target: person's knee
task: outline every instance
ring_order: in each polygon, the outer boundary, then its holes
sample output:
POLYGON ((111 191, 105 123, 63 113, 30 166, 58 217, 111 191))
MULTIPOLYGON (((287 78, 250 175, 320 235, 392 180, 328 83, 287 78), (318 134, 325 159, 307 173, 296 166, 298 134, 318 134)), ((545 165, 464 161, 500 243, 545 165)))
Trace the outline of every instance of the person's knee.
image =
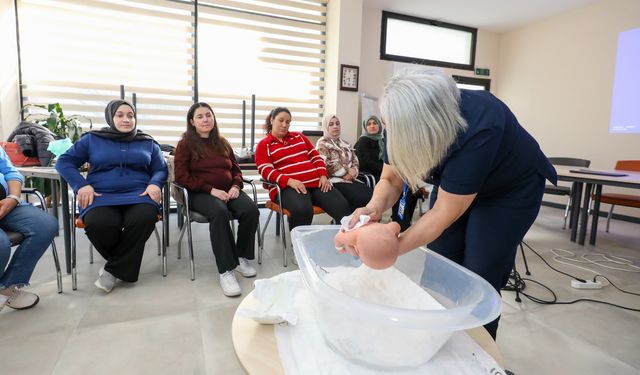
POLYGON ((246 211, 248 212, 247 216, 251 219, 254 220, 258 220, 260 215, 260 212, 257 206, 253 206, 250 210, 246 211))
POLYGON ((301 207, 297 209, 288 209, 290 214, 289 221, 290 222, 298 223, 298 225, 308 225, 312 223, 313 217, 313 208, 305 209, 301 207))
POLYGON ((52 215, 40 210, 30 211, 31 219, 23 228, 22 232, 25 237, 38 238, 52 240, 58 232, 58 221, 52 215))
POLYGON ((59 230, 59 225, 57 219, 52 216, 48 214, 44 214, 43 218, 39 224, 38 232, 44 237, 49 238, 52 240, 57 234, 59 230))
POLYGON ((126 215, 124 225, 125 227, 132 226, 139 226, 144 228, 149 227, 154 227, 158 219, 158 213, 157 209, 153 206, 149 205, 142 205, 136 209, 135 214, 131 215, 126 215))

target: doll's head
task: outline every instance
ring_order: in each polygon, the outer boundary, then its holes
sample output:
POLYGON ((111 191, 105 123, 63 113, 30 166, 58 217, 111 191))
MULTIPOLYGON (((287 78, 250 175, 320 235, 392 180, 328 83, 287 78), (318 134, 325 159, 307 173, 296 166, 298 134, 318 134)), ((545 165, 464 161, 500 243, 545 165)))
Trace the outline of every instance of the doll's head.
POLYGON ((348 232, 339 232, 335 238, 336 246, 345 244, 354 249, 355 255, 359 256, 363 263, 374 269, 386 269, 394 264, 399 254, 399 241, 398 236, 400 232, 400 225, 394 221, 386 224, 376 223, 368 224, 348 232))

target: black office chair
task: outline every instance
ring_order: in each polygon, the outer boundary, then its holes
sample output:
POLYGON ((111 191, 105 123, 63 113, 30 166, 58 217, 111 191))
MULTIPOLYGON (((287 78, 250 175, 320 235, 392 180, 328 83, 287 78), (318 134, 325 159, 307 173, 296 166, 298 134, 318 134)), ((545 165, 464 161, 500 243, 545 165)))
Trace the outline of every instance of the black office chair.
MULTIPOLYGON (((57 251, 55 243, 55 239, 51 244, 52 254, 53 254, 56 270, 58 293, 62 293, 62 275, 57 251)), ((36 197, 40 204, 40 208, 46 212, 47 211, 44 198, 35 188, 22 188, 22 194, 26 194, 28 196, 32 195, 36 197)), ((9 239, 12 247, 17 246, 22 243, 23 239, 23 235, 17 232, 5 231, 5 232, 9 239)))
MULTIPOLYGON (((571 187, 559 185, 557 186, 549 185, 545 185, 545 194, 559 195, 562 196, 569 196, 568 201, 565 210, 564 218, 563 229, 566 229, 567 218, 571 208, 571 204, 572 196, 574 189, 573 184, 571 187)), ((574 158, 562 157, 549 157, 548 159, 552 165, 576 167, 587 168, 590 166, 590 160, 574 158)))

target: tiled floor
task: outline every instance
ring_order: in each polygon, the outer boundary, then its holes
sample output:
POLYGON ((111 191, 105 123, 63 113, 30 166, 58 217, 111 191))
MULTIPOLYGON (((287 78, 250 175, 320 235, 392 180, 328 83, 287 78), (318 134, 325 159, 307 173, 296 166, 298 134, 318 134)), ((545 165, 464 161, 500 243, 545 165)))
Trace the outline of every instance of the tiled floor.
MULTIPOLYGON (((231 320, 241 298, 226 298, 220 290, 215 264, 211 254, 206 225, 194 224, 194 242, 196 251, 196 281, 190 281, 188 259, 176 260, 178 229, 172 216, 168 277, 162 278, 160 258, 155 255, 155 240, 150 239, 143 263, 141 279, 137 284, 119 285, 109 296, 96 289, 93 282, 102 263, 98 253, 94 265, 88 263, 88 242, 83 234, 79 235, 79 289, 72 292, 70 276, 64 276, 64 293, 58 296, 50 251, 38 263, 30 289, 41 296, 41 304, 30 310, 16 312, 6 307, 0 314, 0 374, 243 374, 231 342, 231 320)), ((508 368, 518 374, 640 374, 640 314, 600 304, 582 302, 570 305, 540 305, 523 298, 522 304, 515 302, 513 292, 503 292, 504 309, 498 339, 498 344, 508 368)), ((568 240, 568 232, 562 230, 562 210, 544 207, 525 240, 551 263, 551 248, 569 249, 579 254, 599 252, 625 257, 640 267, 640 227, 636 224, 613 221, 610 234, 600 230, 597 247, 575 245, 568 240)), ((583 297, 603 300, 640 309, 640 297, 623 294, 610 287, 595 291, 575 290, 570 287, 570 279, 551 270, 534 254, 526 252, 532 278, 543 283, 555 291, 559 299, 565 301, 583 297)), ((265 261, 258 267, 259 277, 269 277, 296 267, 282 268, 278 238, 274 236, 273 223, 267 233, 265 261)), ((592 265, 588 267, 611 277, 619 287, 640 292, 640 273, 615 271, 592 265)), ((550 297, 542 288, 528 282, 526 292, 545 299, 550 297)), ((582 277, 590 277, 588 272, 555 263, 555 267, 582 277)), ((246 295, 252 288, 253 279, 238 278, 246 295)), ((315 223, 327 224, 328 217, 318 217, 315 223)), ((517 268, 523 269, 520 253, 517 268)), ((60 252, 62 242, 58 238, 60 252)))

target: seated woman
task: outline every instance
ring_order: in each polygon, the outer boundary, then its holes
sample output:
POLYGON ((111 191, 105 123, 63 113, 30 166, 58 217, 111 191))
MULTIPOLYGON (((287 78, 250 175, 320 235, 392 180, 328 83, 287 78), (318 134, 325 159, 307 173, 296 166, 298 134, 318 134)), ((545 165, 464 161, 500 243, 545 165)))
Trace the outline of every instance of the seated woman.
MULTIPOLYGON (((385 151, 384 134, 384 128, 378 117, 371 115, 363 123, 362 135, 355 145, 355 151, 360 163, 360 171, 372 174, 378 183, 382 172, 385 151)), ((392 208, 392 212, 391 219, 399 223, 401 227, 401 231, 405 231, 410 225, 418 200, 417 194, 412 193, 410 189, 405 189, 400 198, 392 208), (404 200, 403 204, 400 203, 404 200)))
POLYGON ((135 283, 138 279, 145 244, 154 229, 160 208, 161 190, 167 180, 167 167, 159 147, 152 137, 136 129, 136 116, 132 105, 123 100, 113 100, 106 106, 105 117, 108 127, 86 133, 64 154, 57 161, 56 168, 60 174, 72 187, 76 193, 80 214, 85 224, 85 231, 90 241, 106 261, 94 285, 108 293, 113 289, 117 280, 135 283), (88 162, 91 168, 86 178, 81 175, 77 168, 88 162))
POLYGON ((270 112, 266 119, 265 128, 267 135, 257 144, 255 157, 258 171, 265 180, 275 183, 281 188, 282 202, 277 202, 277 193, 275 187, 269 187, 269 193, 270 199, 280 204, 290 212, 289 223, 290 230, 299 225, 310 225, 313 218, 313 206, 319 206, 337 222, 351 213, 349 204, 339 191, 332 188, 327 176, 326 166, 322 158, 305 136, 297 132, 290 132, 291 114, 287 108, 277 107, 270 112))
POLYGON ((362 134, 355 145, 355 153, 359 161, 360 171, 368 173, 374 176, 377 182, 380 178, 383 166, 384 147, 383 132, 383 127, 379 119, 372 115, 363 122, 362 130, 362 134))
POLYGON ((58 223, 55 218, 42 210, 31 205, 23 204, 20 197, 24 178, 12 164, 4 149, 0 148, 0 311, 5 306, 19 310, 31 308, 39 302, 39 298, 36 294, 25 291, 23 287, 28 285, 36 264, 51 243, 58 230, 58 223), (9 262, 11 255, 11 241, 5 231, 16 232, 22 234, 23 239, 9 262))
POLYGON ((187 116, 187 128, 175 151, 175 180, 189 190, 189 203, 191 208, 205 216, 209 221, 210 241, 220 276, 220 284, 224 294, 228 296, 236 296, 242 293, 233 271, 237 270, 243 277, 255 277, 256 271, 248 261, 254 259, 255 236, 259 221, 259 211, 256 203, 242 191, 243 183, 242 174, 229 142, 220 135, 215 116, 210 106, 205 103, 195 103, 189 110, 187 116), (237 217, 239 224, 236 243, 228 221, 237 217))
POLYGON ((323 157, 326 165, 328 175, 332 184, 335 189, 339 190, 348 202, 352 211, 367 204, 371 198, 374 190, 356 179, 358 175, 358 167, 359 163, 352 146, 346 141, 340 138, 341 130, 341 126, 339 118, 334 114, 328 114, 323 119, 323 137, 317 140, 316 148, 323 157))

